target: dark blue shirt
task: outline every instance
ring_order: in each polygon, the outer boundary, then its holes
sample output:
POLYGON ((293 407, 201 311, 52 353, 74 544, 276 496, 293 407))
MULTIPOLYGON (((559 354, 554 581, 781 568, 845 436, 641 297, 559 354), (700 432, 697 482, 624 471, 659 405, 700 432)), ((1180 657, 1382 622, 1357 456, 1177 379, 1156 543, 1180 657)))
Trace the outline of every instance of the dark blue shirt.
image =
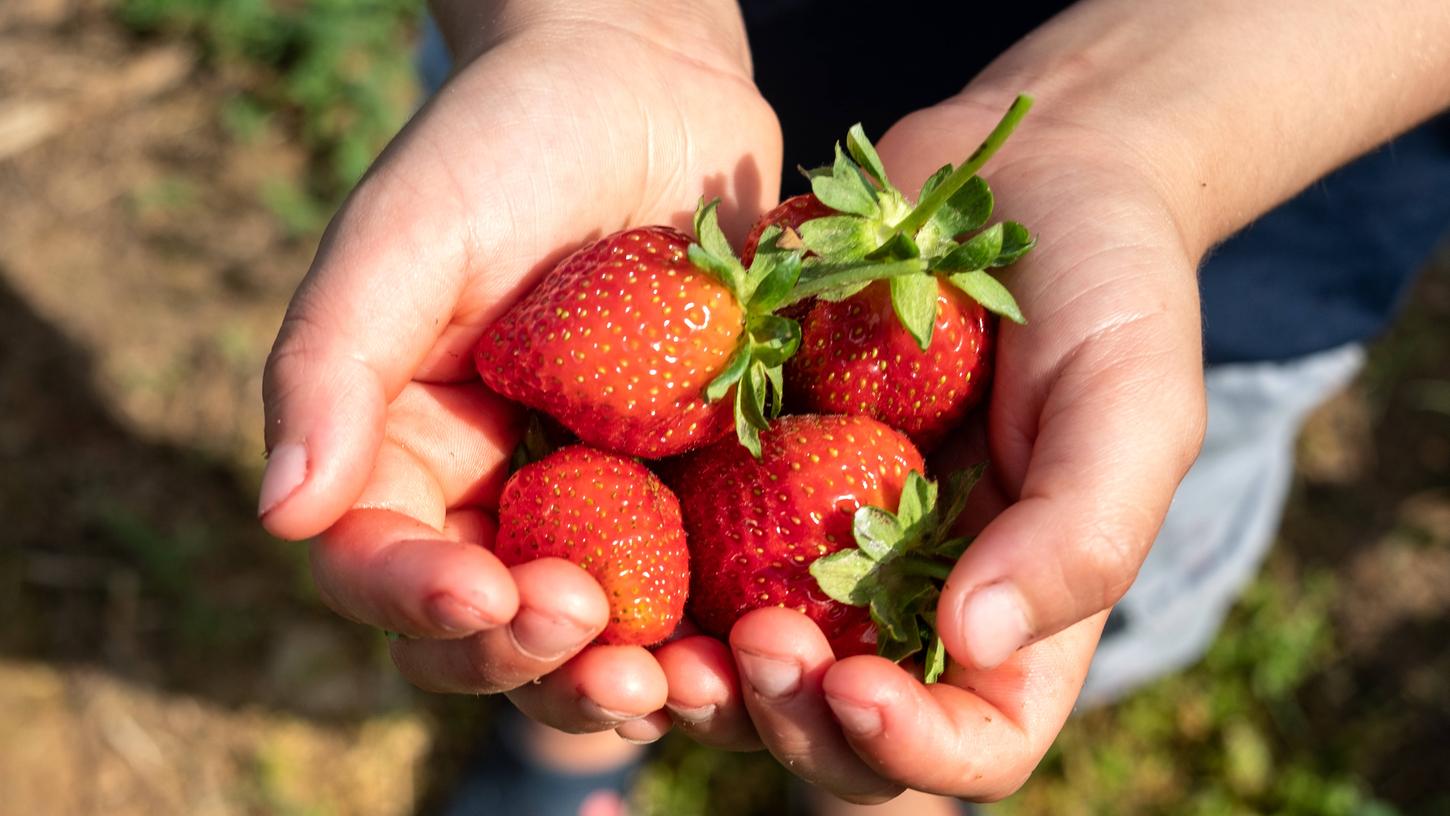
MULTIPOLYGON (((1288 359, 1374 337, 1390 321, 1413 279, 1450 226, 1450 115, 1444 115, 1331 174, 1218 247, 1205 262, 1200 275, 1206 363, 1288 359)), ((779 114, 784 132, 786 168, 821 164, 852 122, 862 121, 868 134, 878 137, 900 117, 953 95, 1003 50, 1071 3, 1023 0, 999 8, 983 3, 896 3, 883 12, 880 4, 794 0, 742 2, 754 57, 757 84, 779 114)), ((783 193, 805 192, 804 179, 788 170, 783 193)))

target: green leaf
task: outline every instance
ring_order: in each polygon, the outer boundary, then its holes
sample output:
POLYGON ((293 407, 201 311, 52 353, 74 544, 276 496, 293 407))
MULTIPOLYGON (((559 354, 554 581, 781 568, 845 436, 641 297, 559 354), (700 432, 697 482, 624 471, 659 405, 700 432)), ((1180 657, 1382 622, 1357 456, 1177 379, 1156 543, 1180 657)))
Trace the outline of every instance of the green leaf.
POLYGON ((846 215, 842 216, 826 216, 808 221, 800 225, 798 232, 805 247, 819 256, 837 261, 853 260, 861 258, 876 247, 871 222, 863 217, 846 215))
POLYGON ((948 277, 949 281, 990 311, 1019 324, 1025 324, 1026 320, 1011 293, 998 281, 985 271, 978 270, 953 274, 948 277))
POLYGON ((1008 221, 1003 223, 1004 231, 1002 246, 997 256, 991 263, 991 267, 1004 267, 1018 260, 1035 246, 1036 240, 1022 224, 1012 221, 1008 221))
POLYGON ((724 397, 735 383, 739 381, 747 369, 752 359, 750 337, 743 337, 735 352, 722 372, 705 387, 705 401, 712 403, 724 397))
POLYGON ((877 588, 875 578, 876 562, 858 549, 848 549, 818 558, 810 565, 809 570, 822 592, 838 602, 853 606, 866 606, 877 588))
POLYGON ((778 417, 784 408, 784 377, 782 365, 775 365, 765 367, 765 374, 769 387, 769 393, 767 401, 767 414, 772 419, 778 417))
POLYGON ((751 273, 753 277, 758 264, 763 264, 764 274, 759 277, 754 277, 746 284, 752 288, 747 310, 755 312, 771 312, 791 293, 801 273, 801 255, 798 251, 782 255, 773 252, 765 254, 765 260, 760 253, 755 257, 751 273))
POLYGON ((821 202, 838 211, 873 218, 879 217, 880 209, 876 199, 876 192, 859 168, 845 154, 838 143, 836 149, 836 159, 830 176, 815 176, 811 179, 812 189, 821 202))
POLYGON ((767 367, 781 365, 795 353, 801 341, 801 332, 799 324, 792 319, 772 314, 764 314, 751 316, 748 326, 754 359, 767 367))
POLYGON ((932 552, 937 555, 954 561, 958 560, 974 540, 972 536, 960 536, 945 540, 934 547, 932 552))
POLYGON ((825 263, 808 263, 803 266, 801 277, 791 293, 781 305, 786 305, 804 300, 844 286, 924 272, 927 264, 923 259, 916 258, 886 263, 862 261, 843 264, 825 263))
POLYGON ((950 164, 943 166, 929 177, 923 185, 918 198, 925 198, 931 194, 951 173, 954 167, 950 164))
POLYGON ((719 197, 706 202, 703 199, 694 216, 694 226, 697 242, 710 254, 722 260, 735 258, 734 252, 719 226, 718 215, 719 197))
POLYGON ((698 244, 690 244, 687 249, 687 257, 694 266, 709 274, 727 288, 743 304, 745 295, 745 272, 738 262, 731 263, 715 256, 698 244))
POLYGON ((957 247, 933 264, 935 269, 949 271, 972 271, 984 269, 997 257, 1001 250, 1004 236, 1003 226, 999 223, 979 233, 957 247))
POLYGON ((915 339, 922 351, 930 346, 937 311, 938 284, 934 275, 905 275, 891 279, 891 296, 893 308, 900 322, 915 339))
POLYGON ((745 375, 741 377, 736 389, 735 410, 735 423, 738 440, 757 460, 762 454, 759 432, 768 426, 762 412, 764 395, 760 391, 763 386, 764 377, 757 364, 751 363, 745 375))
POLYGON ((943 642, 939 635, 933 634, 928 643, 923 660, 923 679, 926 684, 936 683, 946 670, 946 654, 943 642))
MULTIPOLYGON (((878 590, 869 598, 870 614, 878 629, 878 636, 887 640, 901 642, 910 640, 911 634, 915 634, 914 622, 911 617, 904 614, 902 599, 890 597, 890 593, 878 590)), ((918 649, 920 645, 918 633, 917 638, 918 649)), ((892 657, 894 661, 901 657, 892 657)))
POLYGON ((746 373, 741 379, 738 392, 742 397, 741 407, 748 423, 760 431, 768 428, 768 422, 764 413, 764 405, 767 387, 764 366, 758 361, 753 361, 746 373))
POLYGON ((885 171, 880 159, 870 140, 866 136, 861 123, 856 123, 848 130, 847 139, 847 149, 852 158, 884 188, 888 184, 885 171))
POLYGON ((920 630, 913 620, 912 624, 907 624, 904 632, 905 636, 901 639, 883 638, 878 634, 878 654, 894 662, 899 662, 908 658, 920 651, 922 647, 920 630))
POLYGON ((950 535, 951 531, 964 509, 970 494, 985 472, 987 464, 983 462, 969 468, 953 472, 946 477, 938 525, 937 536, 938 540, 950 535))
POLYGON ((994 207, 993 194, 985 181, 977 176, 973 176, 936 211, 928 222, 937 236, 946 239, 953 239, 959 235, 979 229, 989 219, 994 207))
POLYGON ((900 497, 897 516, 909 539, 920 542, 924 529, 933 526, 935 522, 938 491, 937 485, 915 471, 911 471, 908 476, 900 497))
POLYGON ((897 517, 882 508, 867 505, 858 508, 853 517, 853 536, 860 550, 873 560, 880 561, 888 559, 898 553, 904 541, 903 527, 898 521, 897 517))

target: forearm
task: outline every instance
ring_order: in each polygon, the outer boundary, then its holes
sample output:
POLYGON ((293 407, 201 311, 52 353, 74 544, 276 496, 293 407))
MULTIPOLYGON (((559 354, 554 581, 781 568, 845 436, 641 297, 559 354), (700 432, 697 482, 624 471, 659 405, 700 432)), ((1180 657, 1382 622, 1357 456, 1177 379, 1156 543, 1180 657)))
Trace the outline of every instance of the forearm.
POLYGON ((677 48, 695 59, 723 70, 750 72, 750 56, 744 25, 737 3, 732 0, 684 0, 680 2, 652 3, 641 0, 534 0, 528 3, 517 0, 429 0, 429 6, 455 59, 466 62, 511 35, 530 27, 579 28, 627 33, 661 45, 677 48))
POLYGON ((1022 88, 1038 96, 1036 117, 1069 138, 1083 138, 1141 164, 1159 187, 1195 256, 1337 166, 1450 106, 1450 5, 1443 0, 1400 0, 1394 3, 1366 3, 1361 0, 1211 0, 1153 3, 1136 0, 1086 0, 1043 26, 996 61, 964 91, 962 99, 998 103, 1022 88))

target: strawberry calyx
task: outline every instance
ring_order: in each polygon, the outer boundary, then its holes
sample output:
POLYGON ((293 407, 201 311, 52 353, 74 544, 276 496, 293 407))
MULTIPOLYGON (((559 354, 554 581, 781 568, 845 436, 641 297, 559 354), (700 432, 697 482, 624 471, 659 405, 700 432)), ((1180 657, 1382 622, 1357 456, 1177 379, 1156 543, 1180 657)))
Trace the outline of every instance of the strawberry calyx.
POLYGON ((729 289, 745 311, 745 327, 738 345, 723 371, 705 387, 705 400, 712 403, 725 397, 733 387, 735 395, 734 416, 738 440, 757 458, 761 457, 760 433, 783 408, 783 364, 799 347, 802 332, 796 321, 774 314, 794 288, 801 273, 802 250, 779 247, 777 240, 782 232, 775 226, 764 231, 749 269, 740 262, 718 225, 719 198, 702 202, 694 217, 695 242, 687 248, 690 261, 729 289))
POLYGON ((916 258, 890 262, 860 261, 815 267, 808 276, 803 270, 804 248, 774 224, 763 231, 749 268, 741 263, 718 225, 718 199, 702 200, 693 220, 696 239, 687 249, 691 263, 723 284, 743 307, 746 325, 735 351, 720 374, 705 386, 704 396, 707 402, 719 401, 734 389, 734 413, 737 438, 757 459, 762 455, 759 435, 782 410, 784 399, 783 364, 798 350, 802 336, 798 321, 776 314, 779 309, 820 292, 827 292, 862 282, 925 271, 926 263, 916 258))
POLYGON ((946 652, 935 630, 936 608, 946 578, 972 538, 950 534, 965 505, 967 497, 986 469, 985 463, 950 475, 942 488, 916 471, 909 473, 895 513, 870 505, 859 507, 853 517, 853 535, 857 545, 814 560, 809 569, 821 590, 835 601, 852 606, 868 608, 877 630, 877 653, 896 663, 923 651, 922 664, 924 682, 935 683, 946 668, 946 652))
POLYGON ((938 279, 957 287, 992 312, 1020 324, 1026 321, 1010 292, 986 270, 1011 264, 1033 248, 1036 241, 1024 225, 1008 220, 985 228, 995 205, 990 188, 977 172, 1001 147, 1032 106, 1032 98, 1020 94, 979 147, 960 166, 945 165, 927 180, 915 205, 888 180, 880 158, 858 122, 848 130, 844 151, 838 143, 833 165, 806 172, 816 197, 839 214, 804 222, 799 229, 800 245, 814 255, 803 262, 801 282, 833 277, 842 268, 919 262, 918 275, 896 266, 874 274, 857 268, 856 278, 839 287, 809 295, 829 300, 842 300, 859 292, 870 281, 890 277, 892 302, 898 318, 924 351, 929 346, 935 320, 938 279))

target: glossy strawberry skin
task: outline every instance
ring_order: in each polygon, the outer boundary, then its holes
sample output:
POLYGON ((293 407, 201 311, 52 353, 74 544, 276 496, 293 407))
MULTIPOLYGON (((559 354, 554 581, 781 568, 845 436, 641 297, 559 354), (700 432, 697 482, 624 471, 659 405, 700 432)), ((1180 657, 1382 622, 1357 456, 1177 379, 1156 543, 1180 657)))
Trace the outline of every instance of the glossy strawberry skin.
POLYGON ((563 448, 511 475, 501 496, 495 554, 508 567, 543 557, 561 557, 581 566, 598 580, 610 601, 610 621, 596 641, 603 644, 655 645, 671 635, 682 618, 689 585, 690 563, 679 503, 669 489, 651 472, 635 460, 580 445, 563 448))
POLYGON ((714 444, 674 463, 671 471, 684 514, 694 573, 690 604, 691 617, 703 630, 724 638, 741 615, 758 607, 781 606, 801 610, 819 625, 839 656, 874 652, 874 628, 866 609, 843 605, 822 594, 808 570, 815 558, 855 545, 852 532, 854 510, 863 505, 895 508, 909 472, 924 472, 922 457, 905 436, 868 417, 784 416, 762 435, 762 458, 757 460, 732 440, 714 444))
POLYGON ((937 316, 930 346, 924 352, 896 317, 892 306, 889 283, 879 282, 840 302, 817 301, 801 320, 803 339, 799 353, 786 364, 792 400, 807 412, 869 415, 909 435, 922 450, 930 450, 984 398, 991 371, 996 320, 982 306, 949 284, 938 283, 937 316))
POLYGON ((744 312, 727 288, 687 260, 688 236, 667 227, 644 227, 616 233, 579 250, 557 265, 530 293, 485 331, 475 351, 475 362, 485 384, 502 395, 549 414, 589 444, 620 453, 651 458, 677 454, 716 440, 732 429, 731 399, 706 403, 703 388, 725 368, 744 329, 744 312))
POLYGON ((765 229, 772 225, 784 228, 798 229, 806 221, 836 214, 836 211, 819 201, 815 195, 807 193, 788 198, 764 214, 756 221, 747 237, 741 257, 742 263, 748 267, 752 261, 761 236, 765 229))

